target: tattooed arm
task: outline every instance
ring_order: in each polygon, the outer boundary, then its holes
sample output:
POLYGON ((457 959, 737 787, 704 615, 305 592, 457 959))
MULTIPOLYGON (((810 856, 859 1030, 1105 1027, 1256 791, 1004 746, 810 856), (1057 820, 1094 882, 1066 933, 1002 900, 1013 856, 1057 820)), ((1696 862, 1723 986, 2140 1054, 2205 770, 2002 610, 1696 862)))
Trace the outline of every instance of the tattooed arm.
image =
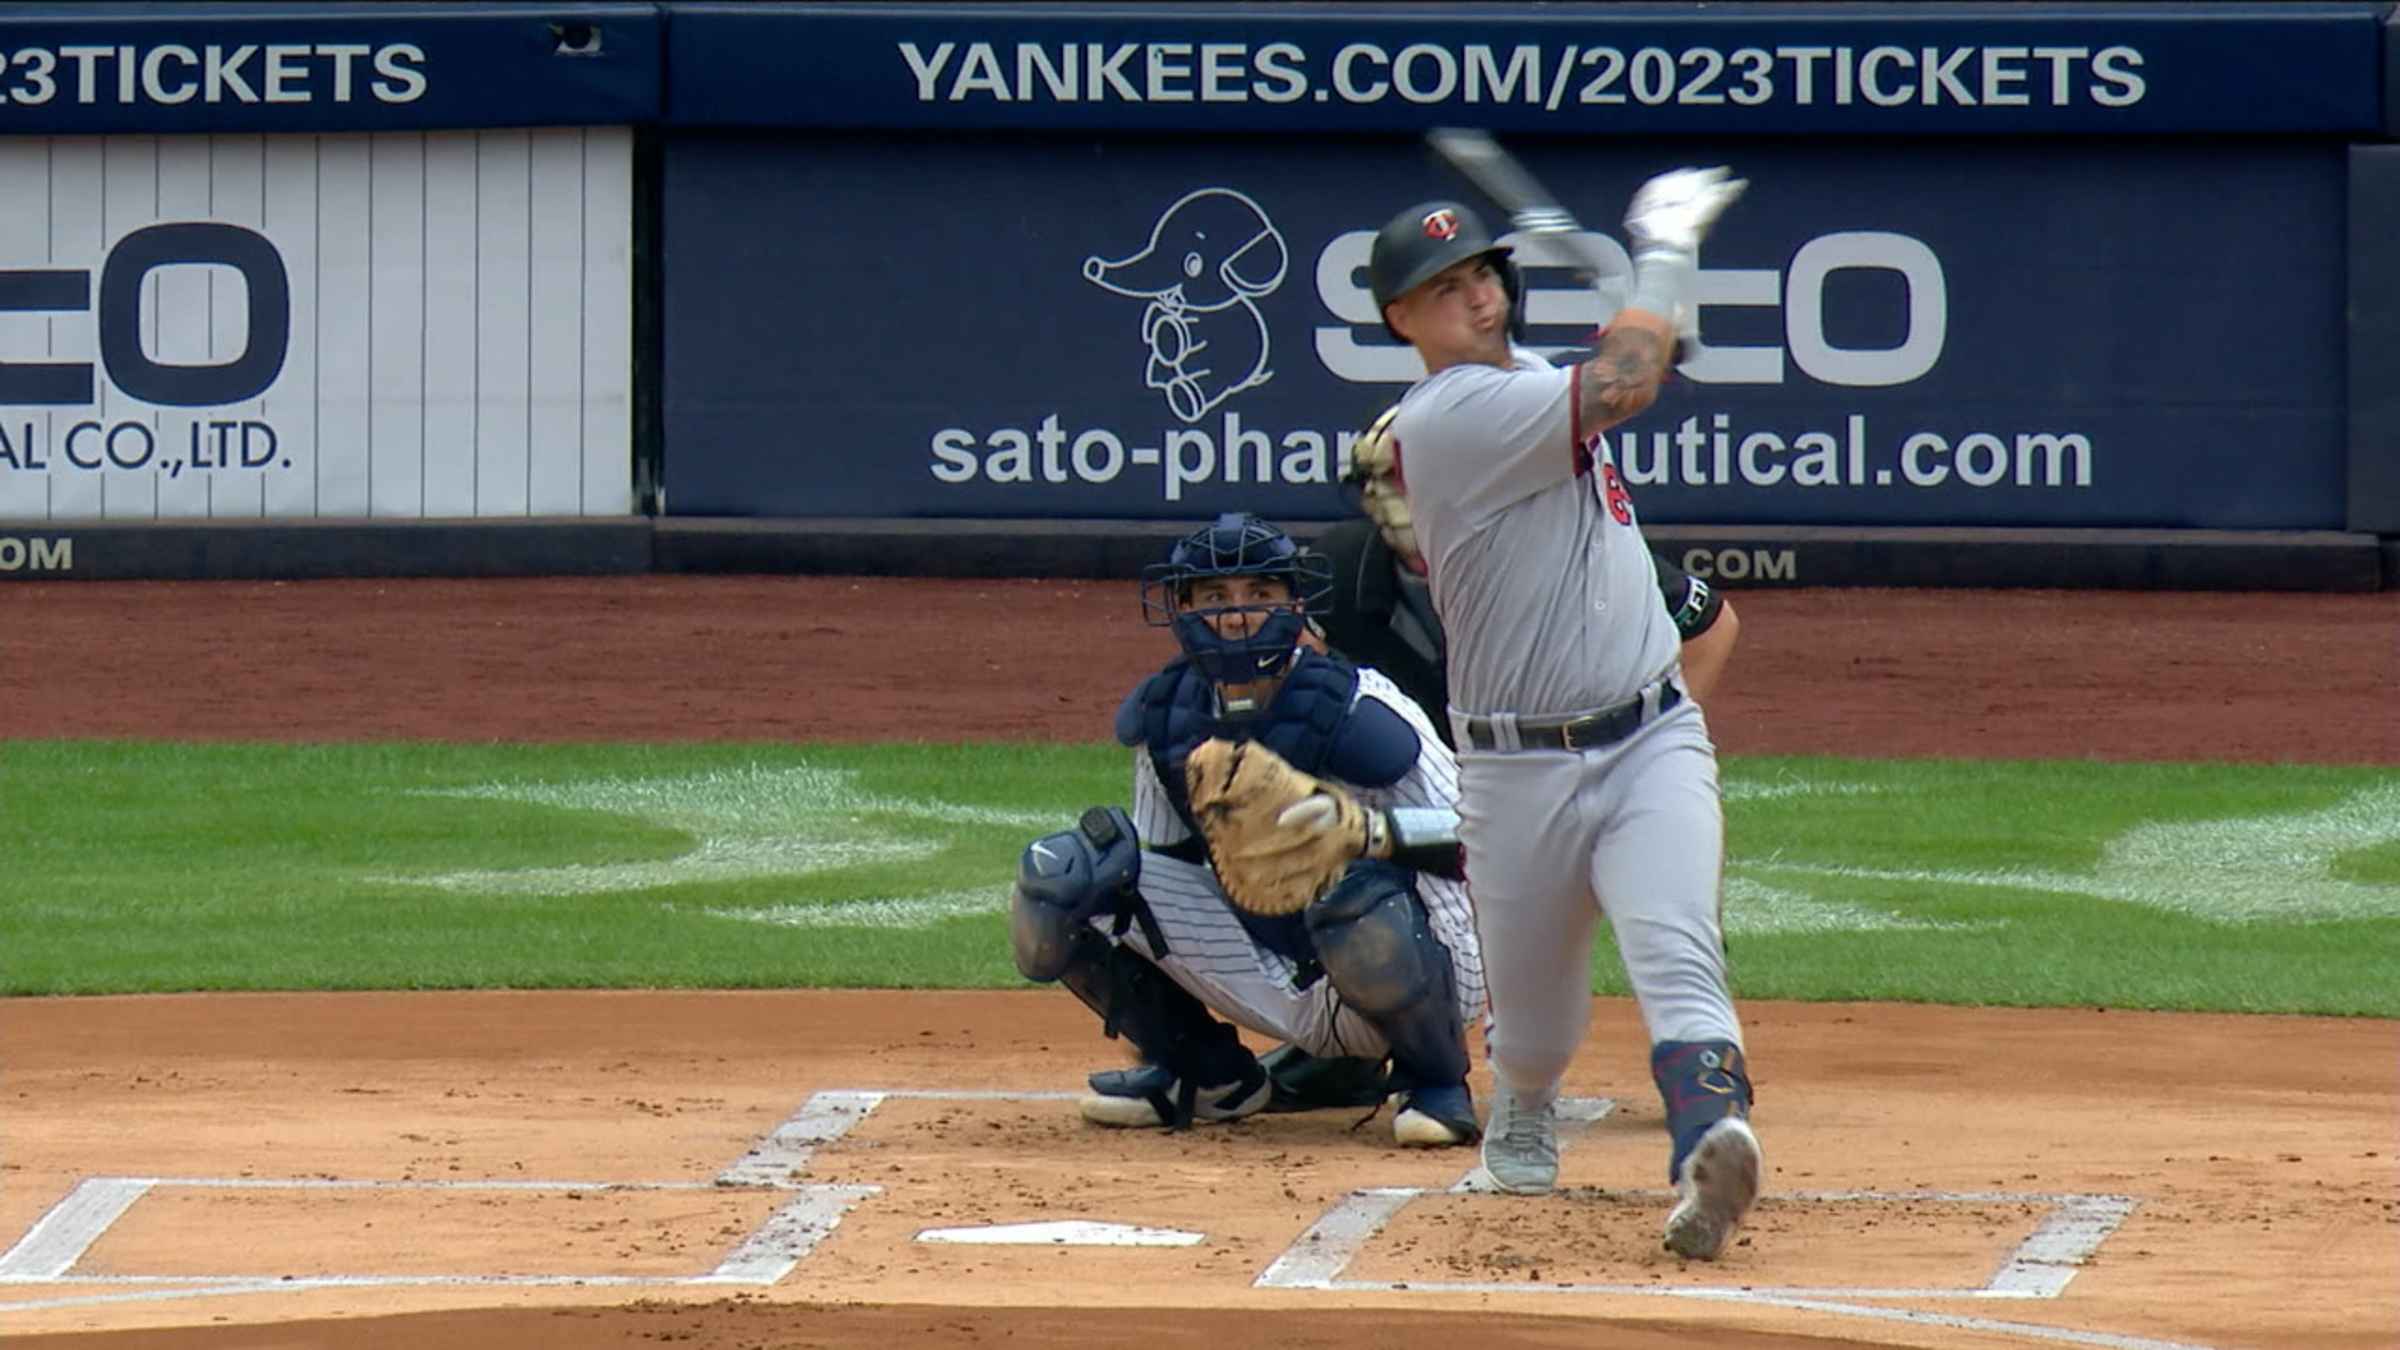
POLYGON ((1653 402, 1668 369, 1675 340, 1673 325, 1665 318, 1644 310, 1622 310, 1603 334, 1595 354, 1574 370, 1575 442, 1642 412, 1653 402))
POLYGON ((1643 411, 1653 401, 1678 343, 1678 317, 1685 321, 1682 331, 1698 336, 1690 301, 1696 278, 1696 250, 1716 218, 1747 186, 1721 168, 1676 170, 1652 178, 1638 190, 1625 218, 1635 266, 1631 296, 1605 332, 1595 357, 1576 370, 1576 441, 1643 411))

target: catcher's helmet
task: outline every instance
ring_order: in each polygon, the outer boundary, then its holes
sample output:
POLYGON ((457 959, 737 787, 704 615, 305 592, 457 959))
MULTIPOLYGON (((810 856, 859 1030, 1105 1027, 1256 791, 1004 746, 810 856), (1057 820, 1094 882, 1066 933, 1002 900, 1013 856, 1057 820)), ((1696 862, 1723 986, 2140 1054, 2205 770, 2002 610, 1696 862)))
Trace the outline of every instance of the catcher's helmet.
POLYGON ((1141 593, 1145 620, 1153 626, 1171 626, 1180 645, 1206 677, 1216 684, 1243 684, 1280 675, 1290 663, 1302 633, 1308 607, 1323 607, 1331 595, 1331 563, 1299 546, 1285 531, 1249 513, 1225 513, 1203 528, 1176 541, 1164 562, 1145 568, 1141 593), (1202 579, 1253 576, 1279 579, 1289 587, 1291 600, 1271 605, 1193 608, 1188 605, 1190 585, 1202 579), (1259 619, 1247 637, 1221 638, 1209 620, 1228 612, 1249 612, 1259 619))
POLYGON ((1378 311, 1444 270, 1471 257, 1488 256, 1510 298, 1512 334, 1521 320, 1521 287, 1510 247, 1496 243, 1478 216, 1463 203, 1430 200, 1399 212, 1379 230, 1371 247, 1368 266, 1369 283, 1378 311))

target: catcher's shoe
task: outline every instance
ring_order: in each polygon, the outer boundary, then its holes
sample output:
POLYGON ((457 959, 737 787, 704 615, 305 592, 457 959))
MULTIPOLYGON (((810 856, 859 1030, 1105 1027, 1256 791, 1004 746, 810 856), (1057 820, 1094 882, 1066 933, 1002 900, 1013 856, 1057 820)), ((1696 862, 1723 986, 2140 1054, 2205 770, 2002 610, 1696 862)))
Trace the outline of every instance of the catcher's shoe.
POLYGON ((1265 1071, 1252 1060, 1241 1077, 1231 1083, 1189 1088, 1164 1067, 1150 1064, 1092 1073, 1088 1079, 1092 1092, 1078 1103, 1084 1120, 1100 1125, 1125 1128, 1177 1128, 1195 1121, 1221 1122, 1241 1119, 1266 1109, 1272 1089, 1265 1071))
POLYGON ((1296 1112, 1326 1109, 1350 1109, 1379 1106, 1387 1096, 1387 1075, 1383 1059, 1313 1056, 1288 1043, 1258 1058, 1268 1075, 1272 1089, 1269 1112, 1296 1112))
POLYGON ((1760 1144, 1746 1119, 1729 1115, 1713 1124, 1677 1168, 1676 1187, 1679 1198, 1667 1221, 1664 1238, 1666 1247, 1682 1257, 1703 1260, 1715 1259, 1731 1239, 1758 1196, 1763 1160, 1760 1144))
POLYGON ((1483 1137, 1481 1156, 1483 1171, 1493 1188, 1515 1194, 1546 1194, 1556 1187, 1559 1155, 1552 1104, 1526 1106, 1504 1085, 1496 1091, 1492 1113, 1483 1137))
POLYGON ((1458 1146, 1473 1142, 1481 1135, 1469 1089, 1464 1083, 1432 1087, 1419 1087, 1392 1095, 1396 1112, 1393 1123, 1394 1140, 1401 1146, 1431 1148, 1458 1146))

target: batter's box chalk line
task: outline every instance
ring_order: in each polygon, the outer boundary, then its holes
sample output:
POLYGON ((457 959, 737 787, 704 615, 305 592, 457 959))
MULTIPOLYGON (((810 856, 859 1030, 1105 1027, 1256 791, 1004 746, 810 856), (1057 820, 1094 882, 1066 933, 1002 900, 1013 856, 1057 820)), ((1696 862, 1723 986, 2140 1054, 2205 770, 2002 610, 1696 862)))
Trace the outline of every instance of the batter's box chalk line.
MULTIPOLYGON (((2059 1298, 2080 1267, 2136 1207, 2134 1198, 2119 1195, 1920 1191, 1810 1191, 1777 1193, 1784 1199, 1809 1202, 1980 1204, 2017 1203, 2046 1205, 2046 1216, 1985 1284, 1974 1288, 1780 1287, 1753 1284, 1663 1287, 1651 1284, 1492 1282, 1427 1280, 1387 1281, 1343 1279, 1342 1272, 1413 1199, 1431 1193, 1421 1187, 1356 1190, 1330 1208, 1254 1281, 1254 1287, 1376 1293, 1424 1292, 1665 1297, 1764 1305, 2013 1336, 2053 1343, 2105 1347, 2109 1350, 2210 1350, 2190 1343, 1848 1302, 1905 1299, 2035 1300, 2059 1298)), ((1562 1151, 1614 1108, 1606 1098, 1560 1098, 1555 1106, 1562 1151)), ((1489 1192, 1488 1180, 1477 1166, 1442 1193, 1489 1192)))
POLYGON ((464 1180, 452 1181, 106 1176, 84 1178, 0 1257, 0 1287, 73 1286, 78 1291, 22 1300, 0 1300, 0 1313, 71 1306, 326 1288, 469 1286, 701 1287, 773 1285, 804 1261, 860 1202, 881 1192, 881 1186, 814 1183, 803 1180, 817 1146, 842 1137, 888 1096, 945 1096, 950 1094, 821 1091, 715 1177, 704 1181, 543 1180, 464 1180), (790 1195, 708 1269, 681 1275, 627 1275, 598 1272, 539 1274, 174 1275, 78 1274, 75 1267, 118 1219, 148 1194, 168 1189, 323 1192, 499 1192, 601 1195, 646 1192, 719 1192, 742 1188, 790 1195))
MULTIPOLYGON (((817 1147, 842 1139, 887 1100, 1026 1102, 1073 1102, 1076 1093, 895 1089, 821 1091, 707 1181, 485 1180, 442 1181, 128 1176, 87 1176, 0 1256, 0 1289, 45 1287, 59 1292, 24 1300, 0 1300, 0 1312, 325 1288, 480 1286, 688 1287, 775 1285, 808 1258, 856 1206, 883 1188, 804 1181, 817 1147), (399 1191, 556 1193, 713 1192, 744 1188, 790 1195, 708 1270, 683 1275, 555 1274, 182 1275, 78 1274, 74 1268, 117 1220, 148 1194, 173 1188, 314 1192, 399 1191)), ((1669 1297, 1746 1303, 1929 1325, 2113 1350, 2210 1350, 2209 1346, 1854 1303, 1845 1300, 1914 1299, 2040 1300, 2058 1298, 2078 1268, 2136 1206, 2125 1196, 1994 1192, 1794 1192, 1788 1198, 1826 1202, 2037 1203, 2049 1206, 2045 1218, 1984 1285, 1976 1288, 1804 1288, 1344 1280, 1341 1272, 1423 1188, 1368 1188, 1341 1198, 1255 1278, 1257 1288, 1401 1293, 1421 1291, 1669 1297)), ((1614 1109, 1609 1098, 1563 1098, 1556 1104, 1562 1149, 1614 1109)), ((1477 1189, 1480 1169, 1470 1169, 1447 1193, 1477 1189)))

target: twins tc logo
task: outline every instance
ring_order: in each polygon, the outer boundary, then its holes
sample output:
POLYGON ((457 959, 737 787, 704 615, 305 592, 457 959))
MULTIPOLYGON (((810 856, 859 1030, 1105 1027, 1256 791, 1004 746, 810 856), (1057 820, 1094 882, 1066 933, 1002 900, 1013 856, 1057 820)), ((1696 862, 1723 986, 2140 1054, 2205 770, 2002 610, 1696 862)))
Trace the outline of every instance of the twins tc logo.
POLYGON ((1455 211, 1448 208, 1440 208, 1423 217, 1422 227, 1425 237, 1441 241, 1449 241, 1456 238, 1461 228, 1460 221, 1455 211))
POLYGON ((1254 301, 1278 289, 1288 265, 1288 252, 1281 234, 1254 200, 1230 188, 1214 187, 1195 190, 1170 205, 1154 223, 1145 246, 1115 262, 1091 255, 1082 263, 1082 276, 1106 291, 1148 301, 1140 320, 1141 339, 1147 349, 1144 386, 1161 391, 1171 411, 1187 423, 1196 421, 1228 397, 1270 379, 1268 328, 1254 301))

